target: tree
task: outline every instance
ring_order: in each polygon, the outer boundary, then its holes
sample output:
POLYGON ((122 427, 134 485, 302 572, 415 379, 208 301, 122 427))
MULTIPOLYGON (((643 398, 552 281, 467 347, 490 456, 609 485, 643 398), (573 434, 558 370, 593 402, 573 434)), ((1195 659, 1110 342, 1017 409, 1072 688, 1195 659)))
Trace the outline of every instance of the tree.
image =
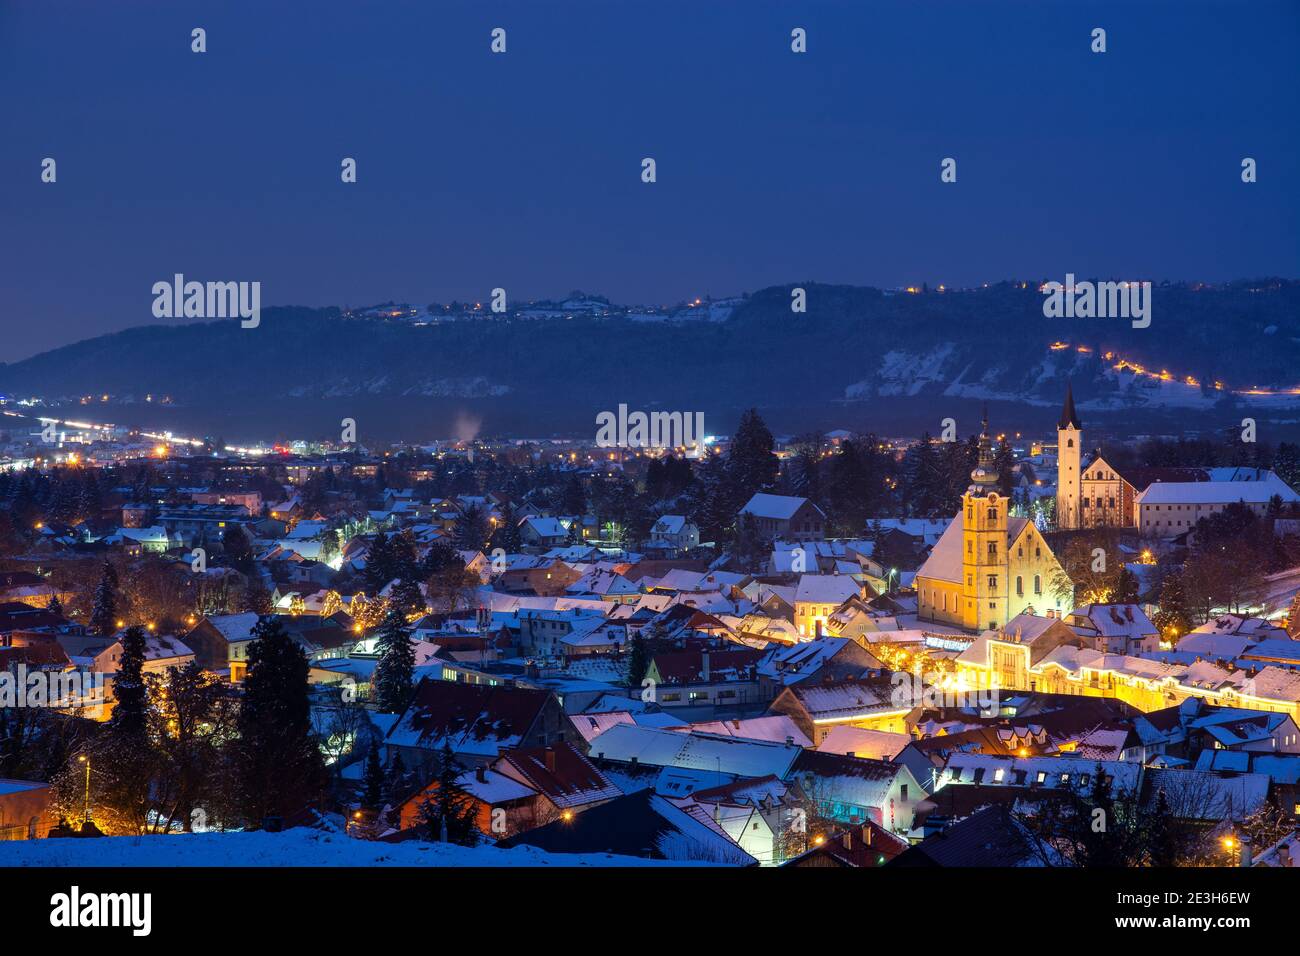
POLYGON ((470 504, 460 515, 456 520, 454 533, 457 547, 463 550, 469 550, 478 551, 484 547, 488 538, 488 521, 483 509, 476 504, 470 504))
POLYGON ((320 751, 312 732, 308 688, 309 665, 300 647, 290 638, 279 619, 268 617, 258 621, 247 649, 248 666, 237 724, 239 738, 237 742, 238 806, 250 828, 260 828, 268 817, 286 817, 299 812, 316 800, 326 779, 320 751))
POLYGON ((478 842, 478 835, 474 825, 475 809, 473 799, 456 781, 460 768, 454 757, 449 742, 444 742, 439 759, 439 771, 431 793, 427 794, 420 808, 421 822, 428 840, 439 842, 448 842, 470 847, 478 842))
POLYGON ((378 744, 372 741, 367 757, 364 773, 364 785, 362 802, 363 806, 373 809, 378 809, 383 799, 384 774, 380 762, 378 744))
POLYGON ((235 703, 226 685, 195 661, 182 668, 169 668, 164 676, 148 678, 151 705, 149 712, 150 738, 158 753, 152 790, 161 830, 168 831, 178 824, 186 830, 212 828, 225 822, 225 774, 221 748, 233 729, 235 703))
POLYGON ((64 616, 64 609, 62 604, 59 599, 57 594, 53 594, 48 603, 46 609, 52 615, 64 616))
POLYGON ((94 602, 89 621, 89 626, 92 632, 102 637, 108 637, 116 631, 117 610, 114 589, 116 585, 116 574, 109 563, 105 562, 99 583, 94 594, 94 602))
POLYGON ((138 625, 127 628, 120 639, 122 651, 113 683, 114 705, 109 723, 110 731, 120 737, 133 741, 143 741, 147 726, 148 694, 144 680, 143 669, 146 647, 146 634, 144 629, 138 625))
POLYGON ((650 652, 647 639, 639 631, 631 638, 628 664, 628 682, 629 688, 639 688, 642 684, 649 669, 651 661, 650 652))
POLYGON ((423 615, 427 609, 425 598, 418 583, 411 578, 403 576, 392 590, 390 598, 391 606, 405 615, 423 615))
POLYGON ((230 565, 246 575, 254 573, 254 557, 251 543, 248 537, 239 525, 232 523, 227 525, 222 536, 222 547, 230 565))
POLYGON ((733 513, 756 493, 770 489, 779 471, 779 462, 773 451, 775 440, 755 408, 749 408, 742 416, 733 439, 727 458, 729 484, 734 504, 733 513))
POLYGON ((910 514, 922 517, 935 517, 939 515, 946 497, 946 483, 941 474, 933 441, 928 432, 922 435, 919 443, 908 450, 905 460, 905 473, 907 484, 906 498, 910 514))
POLYGON ((1117 573, 1110 598, 1111 603, 1124 604, 1135 604, 1139 600, 1140 585, 1136 576, 1126 565, 1121 564, 1117 573))
POLYGON ((408 629, 403 615, 397 609, 391 609, 385 619, 376 642, 379 658, 376 667, 373 686, 378 709, 384 713, 400 713, 405 710, 410 701, 413 691, 415 656, 408 629))
POLYGON ((1154 622, 1161 634, 1174 641, 1190 632, 1194 625, 1192 621, 1184 586, 1182 573, 1175 572, 1168 575, 1162 583, 1159 599, 1159 609, 1154 617, 1154 622))

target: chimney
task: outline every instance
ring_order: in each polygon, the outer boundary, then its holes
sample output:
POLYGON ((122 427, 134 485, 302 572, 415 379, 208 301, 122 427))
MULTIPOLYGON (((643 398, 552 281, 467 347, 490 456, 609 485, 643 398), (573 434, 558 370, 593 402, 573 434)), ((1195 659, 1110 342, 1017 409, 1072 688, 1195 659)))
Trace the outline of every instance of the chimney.
POLYGON ((708 682, 711 674, 710 665, 710 655, 708 650, 701 651, 701 677, 703 682, 708 682))
POLYGON ((1243 868, 1249 868, 1252 864, 1252 851, 1251 838, 1247 835, 1242 835, 1240 843, 1240 866, 1243 868))
POLYGON ((555 773, 556 769, 556 760, 554 748, 546 747, 544 756, 545 764, 548 773, 555 773))
POLYGON ((476 778, 479 783, 486 783, 486 767, 482 766, 478 766, 476 769, 476 778))
POLYGON ((823 624, 822 620, 819 618, 815 620, 815 638, 819 639, 823 637, 822 628, 823 624))
POLYGON ((843 848, 847 851, 851 851, 853 842, 852 837, 852 829, 845 831, 842 840, 843 848))

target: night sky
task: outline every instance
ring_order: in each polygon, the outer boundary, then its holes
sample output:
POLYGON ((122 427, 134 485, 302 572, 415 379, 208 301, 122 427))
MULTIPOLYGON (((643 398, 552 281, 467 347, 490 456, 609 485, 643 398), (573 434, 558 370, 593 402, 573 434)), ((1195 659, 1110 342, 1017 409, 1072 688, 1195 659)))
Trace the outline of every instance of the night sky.
POLYGON ((499 285, 515 300, 591 290, 621 302, 664 303, 802 280, 895 286, 915 282, 961 286, 1008 277, 1095 275, 1208 280, 1298 273, 1300 254, 1300 3, 848 2, 455 2, 380 0, 141 2, 0 0, 0 362, 127 326, 152 323, 150 285, 177 272, 198 280, 261 280, 263 304, 346 305, 483 299, 499 285), (498 25, 508 30, 508 53, 491 55, 489 32, 498 25), (790 28, 808 29, 809 53, 790 53, 790 28), (359 183, 339 182, 342 157, 358 159, 359 183), (1260 182, 1241 184, 1240 160, 1257 158, 1260 182), (958 159, 958 183, 939 182, 940 159, 958 159), (208 53, 190 53, 190 29, 208 29, 208 53), (1108 53, 1089 52, 1092 27, 1108 29, 1108 53), (39 182, 43 157, 58 160, 58 184, 39 182), (641 158, 657 159, 658 183, 640 183, 641 158))

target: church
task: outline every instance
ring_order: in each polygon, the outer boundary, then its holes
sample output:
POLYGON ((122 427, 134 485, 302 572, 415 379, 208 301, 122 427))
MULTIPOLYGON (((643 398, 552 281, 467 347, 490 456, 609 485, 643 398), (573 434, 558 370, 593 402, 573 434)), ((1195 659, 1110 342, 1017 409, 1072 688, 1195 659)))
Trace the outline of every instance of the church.
POLYGON ((1083 455, 1083 432, 1069 383, 1058 425, 1056 524, 1059 531, 1098 528, 1133 528, 1145 536, 1170 537, 1190 531, 1199 518, 1223 509, 1229 503, 1241 501, 1262 515, 1274 496, 1286 503, 1300 501, 1300 497, 1271 470, 1247 467, 1154 467, 1114 466, 1098 451, 1085 463, 1083 455))
POLYGON ((998 493, 993 449, 985 420, 979 442, 979 459, 964 497, 962 511, 954 518, 915 577, 919 619, 960 627, 972 631, 999 629, 1017 615, 1025 612, 1059 617, 1073 609, 1071 596, 1059 597, 1053 585, 1066 574, 1032 520, 1009 516, 1010 499, 998 493))

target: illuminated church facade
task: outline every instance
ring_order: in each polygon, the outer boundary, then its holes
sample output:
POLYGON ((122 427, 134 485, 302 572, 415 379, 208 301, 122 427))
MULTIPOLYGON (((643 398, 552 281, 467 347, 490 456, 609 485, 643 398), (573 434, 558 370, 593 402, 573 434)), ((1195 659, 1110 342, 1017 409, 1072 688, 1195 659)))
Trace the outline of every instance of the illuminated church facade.
POLYGON ((963 496, 962 511, 954 518, 916 575, 919 620, 951 625, 972 631, 1001 628, 1011 619, 1024 612, 1057 617, 1072 610, 1072 599, 1057 597, 1052 586, 1066 574, 1040 532, 1030 519, 1009 516, 1011 500, 998 492, 993 450, 986 421, 979 442, 979 461, 972 474, 972 483, 963 496))

